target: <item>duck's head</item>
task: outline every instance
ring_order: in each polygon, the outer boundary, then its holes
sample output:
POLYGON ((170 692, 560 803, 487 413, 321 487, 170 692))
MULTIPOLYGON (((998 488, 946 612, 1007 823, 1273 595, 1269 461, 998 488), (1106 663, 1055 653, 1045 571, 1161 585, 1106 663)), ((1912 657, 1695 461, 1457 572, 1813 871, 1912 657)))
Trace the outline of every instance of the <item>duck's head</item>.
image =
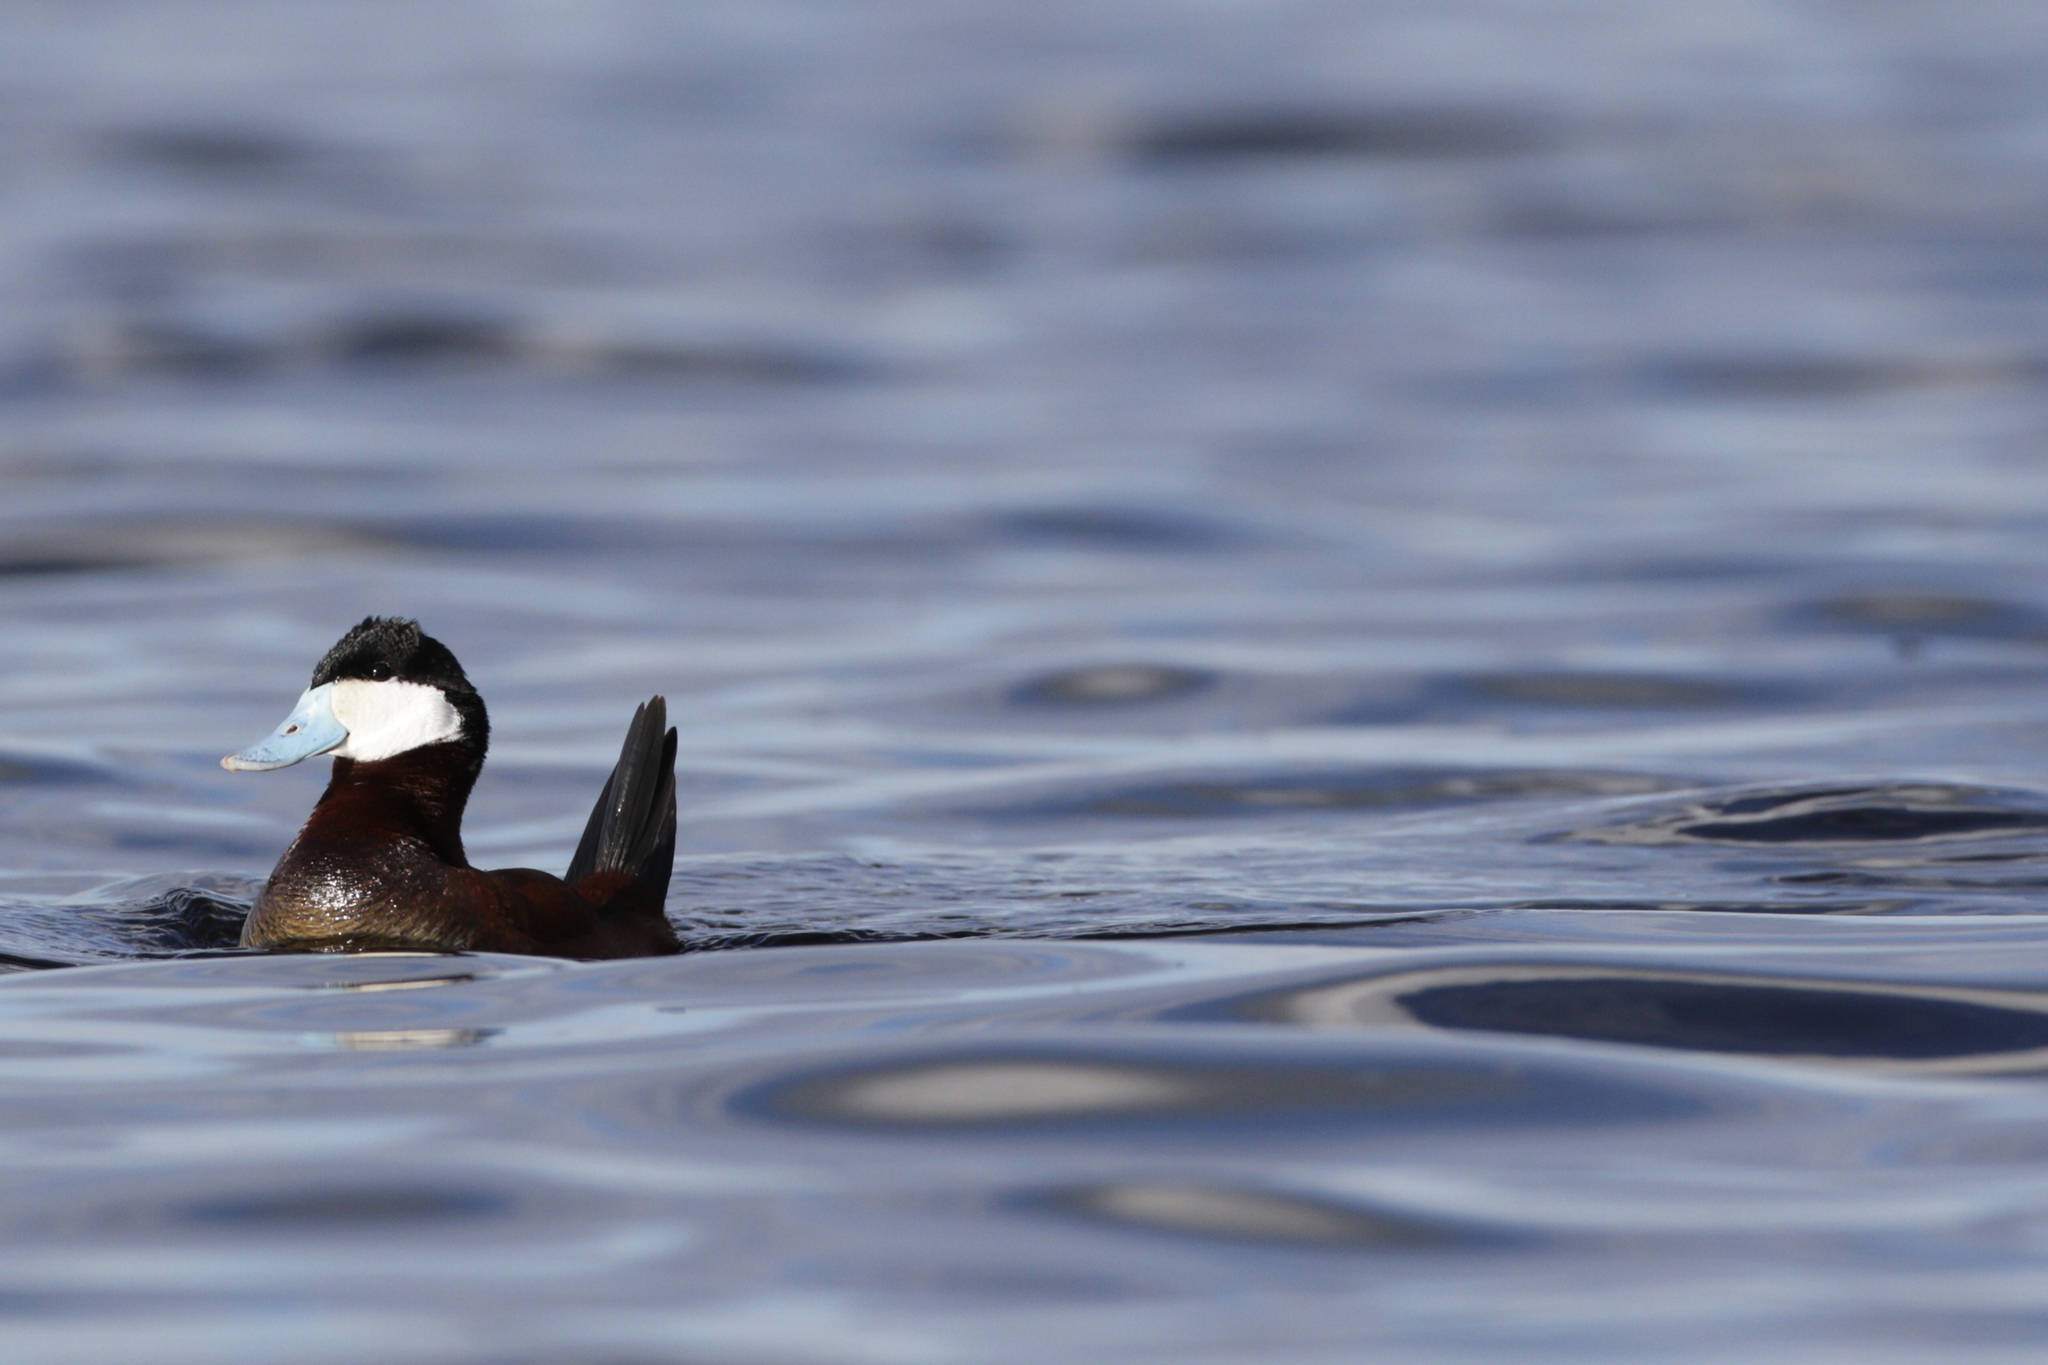
POLYGON ((286 767, 322 753, 361 762, 376 762, 431 745, 456 743, 479 764, 488 743, 488 718, 483 704, 451 652, 408 619, 368 617, 350 631, 318 662, 308 687, 284 722, 267 738, 221 760, 222 767, 235 771, 259 771, 286 767))

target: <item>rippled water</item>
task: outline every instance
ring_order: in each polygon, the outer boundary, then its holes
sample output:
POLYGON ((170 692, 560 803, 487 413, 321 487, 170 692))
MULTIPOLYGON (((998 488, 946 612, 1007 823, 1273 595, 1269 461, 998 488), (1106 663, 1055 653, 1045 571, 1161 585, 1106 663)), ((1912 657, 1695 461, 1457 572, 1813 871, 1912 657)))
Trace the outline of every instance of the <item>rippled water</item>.
POLYGON ((9 7, 0 87, 0 963, 0 1353, 10 1360, 603 1361, 2034 1360, 2048 1331, 2048 277, 2047 24, 2037 7, 1344 5, 1190 6, 291 6, 190 3, 9 7), (678 958, 588 965, 501 957, 269 957, 232 951, 243 912, 325 775, 225 775, 215 760, 274 726, 326 645, 366 612, 412 613, 456 651, 492 706, 495 742, 466 835, 480 863, 563 867, 635 702, 662 690, 681 731, 678 958))

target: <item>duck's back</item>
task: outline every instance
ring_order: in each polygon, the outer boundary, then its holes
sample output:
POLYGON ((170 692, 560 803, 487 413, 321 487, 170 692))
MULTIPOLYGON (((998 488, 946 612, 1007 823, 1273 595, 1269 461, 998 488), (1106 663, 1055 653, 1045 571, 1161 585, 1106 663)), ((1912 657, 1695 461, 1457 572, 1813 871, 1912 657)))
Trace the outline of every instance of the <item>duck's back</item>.
POLYGON ((600 873, 571 884, 540 870, 514 868, 485 872, 468 870, 485 884, 479 893, 466 893, 464 900, 491 898, 494 910, 480 917, 475 936, 465 947, 478 951, 529 953, 585 959, 602 959, 676 953, 681 947, 662 905, 642 884, 624 873, 600 873))

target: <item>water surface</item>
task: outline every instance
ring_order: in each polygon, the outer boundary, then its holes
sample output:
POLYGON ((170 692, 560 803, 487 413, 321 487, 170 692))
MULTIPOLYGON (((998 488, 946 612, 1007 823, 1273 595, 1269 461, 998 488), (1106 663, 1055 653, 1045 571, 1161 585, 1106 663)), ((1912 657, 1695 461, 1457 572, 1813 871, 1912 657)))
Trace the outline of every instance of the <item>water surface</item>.
POLYGON ((297 7, 190 0, 10 11, 0 77, 0 1032, 0 1343, 17 1360, 628 1361, 2033 1360, 2048 1329, 2048 518, 2044 20, 2016 3, 1940 12, 1612 5, 1134 6, 297 7), (277 723, 325 647, 366 612, 413 614, 457 652, 492 707, 494 747, 466 831, 480 864, 563 867, 635 703, 659 689, 682 733, 675 959, 595 964, 480 956, 265 957, 232 951, 242 913, 321 786, 319 766, 237 777, 215 763, 277 723))

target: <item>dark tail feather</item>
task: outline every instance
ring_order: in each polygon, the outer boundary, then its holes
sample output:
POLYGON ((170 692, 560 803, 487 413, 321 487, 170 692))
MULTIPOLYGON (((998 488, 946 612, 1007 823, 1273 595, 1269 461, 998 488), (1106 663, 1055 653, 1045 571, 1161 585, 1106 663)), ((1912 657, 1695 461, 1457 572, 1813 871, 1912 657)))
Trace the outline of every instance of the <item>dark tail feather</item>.
POLYGON ((659 695, 637 708, 618 761, 594 808, 565 878, 572 885, 594 872, 626 872, 659 899, 665 899, 673 866, 676 823, 674 763, 677 742, 675 729, 666 727, 665 699, 659 695))

